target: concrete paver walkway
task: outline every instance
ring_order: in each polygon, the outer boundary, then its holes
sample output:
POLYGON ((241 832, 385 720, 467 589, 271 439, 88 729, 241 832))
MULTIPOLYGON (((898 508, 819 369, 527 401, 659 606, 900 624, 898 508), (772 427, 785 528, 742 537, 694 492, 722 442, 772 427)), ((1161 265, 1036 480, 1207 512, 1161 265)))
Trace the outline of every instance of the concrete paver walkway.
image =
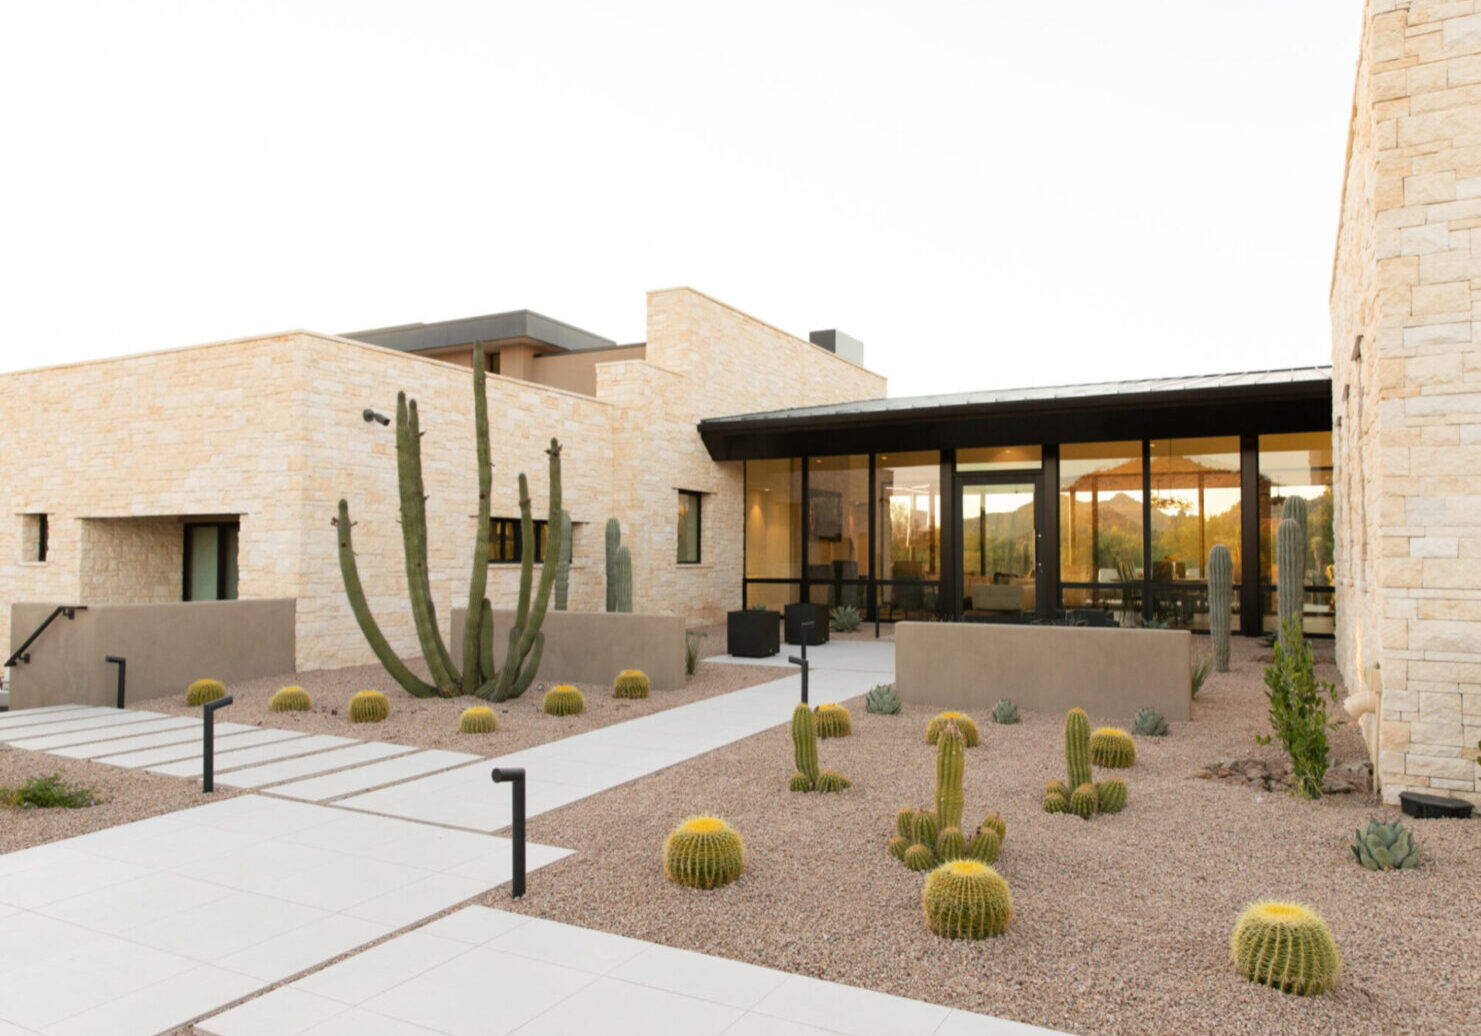
POLYGON ((566 1036, 591 1032, 611 1036, 704 1036, 1032 1036, 1049 1030, 629 938, 473 905, 202 1022, 197 1027, 213 1036, 372 1036, 379 1033, 400 1036, 566 1036))

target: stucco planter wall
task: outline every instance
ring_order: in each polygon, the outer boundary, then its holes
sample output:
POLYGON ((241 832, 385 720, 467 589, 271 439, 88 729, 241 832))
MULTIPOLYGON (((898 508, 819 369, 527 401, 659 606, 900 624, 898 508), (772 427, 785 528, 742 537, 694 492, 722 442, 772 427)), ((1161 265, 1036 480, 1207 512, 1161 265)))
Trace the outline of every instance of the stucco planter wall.
MULTIPOLYGON (((541 627, 545 640, 538 678, 548 687, 557 682, 611 684, 622 669, 637 669, 646 673, 654 690, 681 688, 685 683, 685 620, 677 615, 567 611, 561 612, 548 610, 541 627)), ((513 610, 494 610, 495 661, 502 664, 514 615, 513 610)), ((449 646, 455 660, 461 658, 465 609, 456 608, 452 610, 449 646)))

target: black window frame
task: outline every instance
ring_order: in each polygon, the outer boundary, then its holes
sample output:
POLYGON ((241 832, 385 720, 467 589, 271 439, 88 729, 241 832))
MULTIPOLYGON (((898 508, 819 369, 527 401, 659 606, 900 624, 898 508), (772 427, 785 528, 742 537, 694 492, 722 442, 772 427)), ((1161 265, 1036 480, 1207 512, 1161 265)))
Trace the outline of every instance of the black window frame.
POLYGON ((36 563, 46 563, 49 547, 49 518, 45 512, 36 514, 38 520, 37 525, 38 537, 36 563))
MULTIPOLYGON (((683 540, 676 536, 676 547, 677 565, 697 565, 702 563, 703 556, 702 547, 703 527, 702 492, 679 489, 677 493, 680 498, 691 498, 690 502, 694 509, 695 519, 694 555, 691 560, 677 555, 679 547, 683 540)), ((678 532, 682 534, 682 524, 678 524, 678 532)))
MULTIPOLYGON (((491 517, 489 565, 516 565, 522 563, 523 549, 522 519, 503 517, 491 517), (507 543, 510 549, 510 556, 504 557, 503 547, 507 543)), ((535 563, 543 563, 545 555, 546 537, 548 521, 535 518, 533 524, 535 535, 535 563)))
POLYGON ((217 560, 217 596, 208 600, 234 600, 239 598, 221 596, 227 583, 227 552, 221 548, 227 530, 234 530, 238 536, 237 546, 240 550, 240 520, 230 521, 183 522, 182 573, 182 602, 190 602, 197 599, 191 596, 191 577, 193 546, 193 530, 200 528, 216 528, 218 537, 217 560))

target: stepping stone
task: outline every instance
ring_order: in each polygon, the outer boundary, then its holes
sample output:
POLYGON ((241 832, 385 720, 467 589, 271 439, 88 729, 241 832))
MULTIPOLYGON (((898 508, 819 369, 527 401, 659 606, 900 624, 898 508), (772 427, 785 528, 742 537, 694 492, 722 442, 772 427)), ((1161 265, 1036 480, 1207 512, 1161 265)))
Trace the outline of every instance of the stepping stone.
POLYGON ((369 742, 315 754, 221 774, 216 777, 217 783, 233 787, 256 788, 283 781, 324 772, 414 751, 411 747, 380 742, 369 742))
POLYGON ((473 754, 439 750, 419 752, 337 773, 333 773, 273 787, 271 793, 309 801, 321 801, 356 792, 360 792, 396 782, 476 761, 482 757, 473 754))
MULTIPOLYGON (((69 733, 18 739, 9 743, 14 747, 29 750, 52 751, 56 749, 90 744, 110 739, 116 739, 119 731, 112 727, 100 727, 69 733)), ((182 729, 187 729, 199 735, 199 723, 185 717, 169 717, 165 719, 129 724, 125 728, 128 733, 135 736, 182 729)))
MULTIPOLYGON (((112 737, 108 740, 94 741, 52 750, 52 754, 72 758, 85 758, 90 759, 151 748, 175 745, 200 745, 202 736, 199 722, 186 719, 184 725, 161 729, 158 733, 112 737)), ((228 736, 260 729, 249 725, 218 723, 215 729, 219 745, 224 745, 228 736)))
POLYGON ((53 721, 60 718, 59 713, 73 712, 79 717, 87 712, 98 711, 101 707, 78 705, 58 705, 14 711, 8 711, 0 715, 0 730, 7 730, 16 727, 36 723, 53 721))
MULTIPOLYGON (((192 757, 199 759, 202 754, 202 746, 198 737, 192 741, 169 746, 100 757, 96 761, 131 768, 139 768, 156 765, 174 760, 182 760, 192 757)), ((243 747, 280 741, 304 736, 297 732, 272 729, 254 729, 244 733, 234 734, 225 739, 218 738, 217 751, 224 752, 228 747, 243 747), (226 744, 227 739, 231 742, 230 746, 226 744)))
MULTIPOLYGON (((302 732, 274 731, 289 736, 277 738, 270 742, 238 747, 240 743, 218 744, 214 757, 214 768, 218 777, 228 770, 239 769, 289 757, 309 754, 358 743, 354 739, 328 735, 303 736, 302 732)), ((197 750, 192 758, 149 767, 150 771, 175 776, 195 777, 201 773, 202 752, 197 744, 197 750)))
POLYGON ((121 727, 150 720, 166 718, 165 714, 142 711, 105 709, 81 719, 66 719, 0 732, 0 741, 13 742, 20 739, 89 730, 102 727, 121 727))

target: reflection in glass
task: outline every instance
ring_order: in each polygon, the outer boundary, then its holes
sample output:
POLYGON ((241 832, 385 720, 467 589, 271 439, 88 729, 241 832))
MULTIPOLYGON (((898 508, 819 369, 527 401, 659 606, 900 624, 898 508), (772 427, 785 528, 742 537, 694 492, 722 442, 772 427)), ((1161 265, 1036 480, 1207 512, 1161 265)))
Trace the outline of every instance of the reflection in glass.
POLYGON ((801 578, 801 461, 795 458, 746 461, 745 575, 749 578, 801 578))
POLYGON ((935 451, 881 454, 876 457, 878 566, 880 580, 899 582, 880 586, 878 601, 881 618, 890 621, 901 619, 933 619, 938 616, 940 568, 940 536, 942 501, 940 487, 940 454, 935 451))
POLYGON ((1261 592, 1264 630, 1274 631, 1276 620, 1274 539, 1287 498, 1294 496, 1305 498, 1308 516, 1308 533, 1305 566, 1306 594, 1302 621, 1307 632, 1329 633, 1334 631, 1333 609, 1334 545, 1332 478, 1333 466, 1331 433, 1327 432, 1259 436, 1260 548, 1261 592))
POLYGON ((1153 582, 1196 581, 1206 580, 1205 567, 1209 548, 1220 543, 1231 550, 1236 573, 1240 567, 1240 458, 1238 437, 1197 439, 1151 441, 1151 553, 1153 582))
POLYGON ((1039 469, 1042 465, 1042 447, 1038 445, 1026 446, 1006 446, 959 449, 956 454, 956 471, 961 472, 988 472, 1033 469, 1039 469))
POLYGON ((961 490, 963 618, 976 620, 1032 617, 1036 609, 1035 540, 1036 515, 1034 483, 964 485, 961 490))
POLYGON ((866 589, 862 581, 869 575, 869 456, 863 454, 811 458, 808 462, 808 539, 806 552, 811 603, 852 606, 863 612, 866 606, 866 589))
POLYGON ((771 610, 782 611, 787 604, 799 603, 800 597, 800 583, 771 583, 749 582, 746 585, 746 607, 753 607, 763 605, 771 610))
POLYGON ((1062 582, 1109 583, 1143 579, 1142 450, 1140 441, 1061 445, 1060 453, 1060 559, 1062 582))

